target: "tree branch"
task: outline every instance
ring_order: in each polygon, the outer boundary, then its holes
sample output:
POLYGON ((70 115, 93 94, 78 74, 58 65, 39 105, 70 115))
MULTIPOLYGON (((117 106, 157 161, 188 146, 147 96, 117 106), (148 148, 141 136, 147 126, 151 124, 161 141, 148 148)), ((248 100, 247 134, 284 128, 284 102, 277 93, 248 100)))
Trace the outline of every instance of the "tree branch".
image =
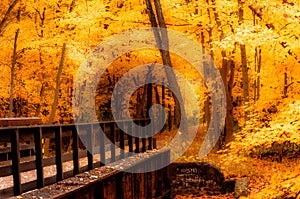
POLYGON ((11 12, 19 1, 20 0, 14 0, 10 6, 9 7, 0 23, 0 35, 2 34, 3 30, 8 19, 11 12))

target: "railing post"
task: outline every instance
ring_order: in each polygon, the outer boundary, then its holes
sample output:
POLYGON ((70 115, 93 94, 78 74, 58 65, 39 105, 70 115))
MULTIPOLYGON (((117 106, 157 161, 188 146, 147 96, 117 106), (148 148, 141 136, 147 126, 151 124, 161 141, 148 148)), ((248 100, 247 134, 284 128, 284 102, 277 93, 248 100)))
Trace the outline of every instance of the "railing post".
POLYGON ((133 152, 133 142, 132 141, 133 137, 131 136, 132 134, 132 123, 129 123, 128 126, 128 130, 127 128, 128 132, 128 138, 129 152, 133 152))
POLYGON ((116 123, 112 122, 110 124, 110 138, 112 143, 111 146, 111 162, 114 162, 115 160, 116 153, 115 155, 116 148, 115 146, 116 142, 115 129, 115 124, 116 123))
POLYGON ((59 181, 63 179, 63 171, 62 162, 63 164, 62 157, 63 152, 62 141, 62 128, 60 125, 59 127, 55 127, 55 144, 56 144, 55 148, 56 154, 55 152, 56 162, 56 170, 57 172, 56 177, 57 181, 59 181))
POLYGON ((44 180, 43 163, 42 145, 42 127, 41 127, 34 129, 34 140, 35 144, 36 158, 36 164, 37 182, 37 188, 41 188, 44 187, 44 180))
MULTIPOLYGON (((120 149, 121 147, 120 154, 120 159, 123 159, 125 156, 124 152, 125 148, 124 145, 125 147, 124 141, 125 137, 124 139, 124 133, 120 127, 119 130, 120 131, 118 131, 120 135, 119 138, 120 136, 120 141, 119 139, 120 145, 120 149)), ((120 123, 121 127, 125 127, 125 125, 123 121, 120 123)))
POLYGON ((20 195, 22 191, 21 189, 21 185, 20 168, 20 155, 19 136, 19 129, 14 129, 11 133, 11 144, 12 162, 13 179, 14 185, 14 195, 20 195))
MULTIPOLYGON (((154 130, 153 124, 154 126, 153 122, 152 124, 151 122, 152 121, 148 120, 150 122, 148 125, 150 125, 150 123, 151 123, 151 128, 150 131, 152 132, 149 132, 153 134, 152 135, 148 137, 148 150, 152 150, 153 148, 153 137, 152 137, 154 134, 153 130, 154 130)), ((149 133, 148 134, 149 136, 149 133)))
POLYGON ((74 169, 73 171, 73 175, 79 174, 79 152, 78 154, 79 146, 79 141, 77 132, 75 124, 73 127, 72 125, 72 136, 73 144, 72 142, 73 154, 73 165, 74 169))
MULTIPOLYGON (((146 150, 146 138, 143 137, 149 133, 144 131, 146 130, 142 130, 142 135, 143 133, 142 137, 143 135, 142 142, 142 152, 145 152, 146 150)), ((144 127, 146 125, 146 121, 144 119, 139 122, 141 122, 141 126, 144 127)))
MULTIPOLYGON (((139 129, 137 126, 135 129, 134 127, 135 135, 136 135, 135 138, 135 153, 139 153, 140 151, 140 138, 139 137, 141 132, 137 129, 139 129)), ((136 124, 137 124, 138 127, 139 125, 139 119, 136 124)))
POLYGON ((94 144, 93 139, 94 141, 93 137, 94 137, 93 133, 93 129, 92 124, 86 126, 86 134, 88 142, 86 143, 88 143, 87 150, 88 166, 88 170, 92 170, 93 168, 93 152, 94 144))

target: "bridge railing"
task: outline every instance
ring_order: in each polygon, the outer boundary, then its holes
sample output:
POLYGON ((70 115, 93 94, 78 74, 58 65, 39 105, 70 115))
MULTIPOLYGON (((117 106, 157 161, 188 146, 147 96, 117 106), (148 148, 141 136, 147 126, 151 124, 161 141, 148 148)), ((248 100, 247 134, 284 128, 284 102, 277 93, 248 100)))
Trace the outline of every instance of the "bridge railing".
MULTIPOLYGON (((153 149, 156 145, 153 137, 143 138, 133 137, 123 132, 114 121, 110 122, 92 123, 88 123, 77 125, 45 125, 27 126, 5 127, 0 128, 0 148, 8 150, 10 154, 11 160, 4 162, 0 162, 0 178, 7 178, 12 177, 13 185, 0 190, 0 197, 18 195, 27 191, 43 187, 84 172, 124 158, 130 156, 134 152, 138 153, 153 149), (32 156, 26 157, 21 157, 21 148, 27 145, 33 146, 33 151, 32 156), (50 155, 46 157, 44 154, 44 140, 50 140, 50 155), (25 180, 22 176, 24 172, 34 172, 36 176, 34 180, 25 180), (84 135, 84 140, 92 146, 91 150, 87 150, 82 143, 80 139, 84 135), (110 142, 105 143, 104 135, 99 132, 101 127, 110 142), (49 175, 49 172, 44 172, 51 167, 56 172, 49 175), (71 164, 71 169, 63 167, 65 163, 71 164), (117 150, 117 146, 125 150, 117 150), (78 128, 80 132, 80 138, 78 135, 78 128)), ((128 131, 136 131, 132 127, 130 121, 117 121, 128 131)), ((142 119, 133 121, 142 126, 149 124, 149 119, 142 119)))
POLYGON ((100 198, 109 199, 124 199, 143 198, 150 199, 168 198, 171 191, 170 182, 168 175, 168 167, 160 168, 161 164, 167 165, 170 164, 170 149, 159 149, 161 150, 149 151, 142 155, 136 154, 106 165, 77 175, 40 189, 34 190, 12 198, 14 199, 23 198, 41 198, 64 199, 100 198))

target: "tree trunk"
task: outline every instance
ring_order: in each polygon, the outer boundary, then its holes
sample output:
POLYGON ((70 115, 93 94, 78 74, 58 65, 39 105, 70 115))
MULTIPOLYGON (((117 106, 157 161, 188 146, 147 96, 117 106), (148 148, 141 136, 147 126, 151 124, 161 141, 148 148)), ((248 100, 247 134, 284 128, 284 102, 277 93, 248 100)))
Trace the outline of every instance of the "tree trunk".
MULTIPOLYGON (((34 22, 35 20, 35 26, 37 34, 40 38, 41 39, 44 37, 43 30, 40 31, 39 28, 43 28, 45 20, 45 9, 44 9, 42 14, 40 14, 39 10, 36 10, 35 15, 34 22), (40 19, 40 24, 38 24, 38 19, 40 19)), ((44 78, 45 80, 45 75, 42 71, 41 87, 39 95, 40 99, 40 103, 37 108, 35 112, 35 116, 39 116, 40 114, 41 108, 42 110, 42 105, 44 101, 44 96, 46 84, 44 78)), ((44 64, 42 50, 40 46, 39 51, 39 58, 40 66, 42 70, 43 71, 44 69, 44 64)), ((36 0, 33 2, 36 3, 37 3, 36 0)))
POLYGON ((14 88, 15 87, 14 80, 15 68, 17 60, 17 43, 20 30, 19 28, 18 28, 15 34, 14 43, 14 47, 12 59, 11 73, 10 86, 10 96, 9 113, 9 117, 12 117, 13 107, 14 88))
MULTIPOLYGON (((284 82, 283 97, 281 98, 287 98, 288 96, 288 88, 295 83, 293 82, 288 83, 288 77, 287 72, 284 72, 284 82)), ((285 70, 287 70, 286 68, 285 70)))
MULTIPOLYGON (((248 107, 249 99, 249 87, 248 82, 249 84, 248 77, 248 71, 247 62, 246 47, 244 44, 240 44, 241 58, 242 76, 242 83, 244 98, 244 104, 246 108, 248 107)), ((242 24, 243 22, 244 13, 243 8, 243 2, 242 0, 238 0, 238 6, 239 6, 238 10, 238 14, 239 24, 242 24)), ((248 119, 248 113, 249 112, 245 111, 245 123, 248 119)))
POLYGON ((256 95, 257 101, 260 97, 260 78, 261 64, 262 58, 261 54, 261 50, 260 46, 258 52, 258 56, 257 71, 257 75, 258 73, 257 80, 257 91, 256 95))
POLYGON ((62 49, 62 53, 60 62, 57 74, 56 81, 56 87, 54 101, 52 105, 51 112, 51 114, 48 122, 49 124, 53 123, 55 115, 56 110, 58 105, 59 92, 60 88, 61 80, 62 71, 65 59, 66 50, 67 40, 63 45, 62 49))
MULTIPOLYGON (((210 97, 208 92, 206 98, 206 99, 204 103, 204 112, 205 114, 203 118, 203 123, 208 125, 207 126, 207 128, 210 123, 211 116, 210 105, 210 97)), ((204 37, 204 33, 202 30, 201 35, 201 43, 203 47, 204 45, 205 40, 204 37)), ((204 77, 202 78, 206 79, 206 75, 209 75, 207 74, 206 74, 206 70, 204 70, 204 75, 203 73, 204 77)), ((202 53, 203 57, 205 54, 205 50, 206 49, 202 48, 202 53)), ((207 64, 205 60, 204 62, 203 63, 205 69, 206 67, 205 65, 207 64)), ((203 58, 204 61, 205 59, 205 58, 204 56, 203 58)), ((213 53, 212 50, 211 53, 213 53)))
MULTIPOLYGON (((228 142, 232 139, 233 135, 233 128, 232 107, 232 101, 231 97, 232 91, 232 85, 234 76, 234 72, 233 63, 232 59, 227 57, 226 52, 227 51, 222 50, 221 52, 222 60, 222 64, 221 73, 222 79, 225 85, 226 99, 226 105, 227 103, 226 111, 225 126, 221 136, 221 139, 219 143, 219 146, 223 146, 224 142, 228 142), (229 81, 227 81, 228 77, 229 75, 229 81)), ((214 19, 217 25, 217 29, 220 30, 220 37, 219 35, 220 42, 223 38, 224 40, 225 35, 222 29, 222 26, 220 18, 215 6, 216 6, 216 4, 215 0, 212 0, 212 10, 214 15, 214 19)), ((210 41, 212 41, 212 30, 209 31, 210 41)), ((207 9, 208 14, 211 20, 213 20, 211 16, 210 11, 211 10, 207 9)), ((211 49, 211 55, 213 59, 214 55, 213 57, 213 52, 211 49)), ((206 0, 207 4, 209 5, 209 0, 206 0)), ((213 46, 211 46, 212 50, 213 46)))
MULTIPOLYGON (((152 100, 152 84, 150 83, 148 84, 147 85, 147 103, 146 107, 147 115, 146 113, 148 119, 149 117, 150 119, 149 111, 153 103, 152 100)), ((151 81, 152 79, 152 73, 153 67, 151 66, 150 65, 149 70, 146 78, 147 80, 145 81, 149 82, 153 82, 151 81)))
MULTIPOLYGON (((160 34, 157 29, 152 29, 154 30, 154 34, 158 48, 163 49, 168 49, 166 50, 160 50, 161 55, 162 57, 163 65, 168 66, 172 68, 172 64, 169 51, 168 52, 169 45, 167 29, 164 19, 160 2, 160 0, 154 0, 155 7, 157 16, 155 18, 155 16, 150 0, 146 0, 146 3, 149 17, 151 24, 153 28, 157 28, 159 23, 160 30, 160 34), (156 22, 156 18, 157 18, 158 23, 156 22)), ((181 126, 183 131, 187 131, 187 119, 185 114, 185 110, 183 100, 176 77, 176 76, 173 70, 169 68, 165 67, 165 72, 170 86, 171 84, 174 90, 173 97, 175 102, 175 126, 179 126, 180 120, 181 117, 181 126), (174 93, 178 93, 178 96, 174 96, 176 95, 174 93), (179 109, 182 108, 182 110, 179 109)), ((185 133, 182 134, 185 135, 185 133)))
POLYGON ((158 88, 158 86, 153 86, 153 88, 155 95, 155 103, 158 104, 162 104, 161 100, 160 99, 158 88))

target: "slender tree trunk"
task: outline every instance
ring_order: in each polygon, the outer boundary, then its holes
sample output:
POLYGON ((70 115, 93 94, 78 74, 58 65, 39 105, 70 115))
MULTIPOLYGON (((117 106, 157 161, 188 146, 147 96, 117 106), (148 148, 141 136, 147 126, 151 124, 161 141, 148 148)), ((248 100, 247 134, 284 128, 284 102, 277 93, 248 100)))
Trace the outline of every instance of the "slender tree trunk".
POLYGON ((60 90, 61 78, 63 66, 64 64, 66 51, 67 41, 63 44, 62 51, 62 53, 60 63, 58 69, 56 80, 55 95, 53 105, 52 103, 51 114, 48 122, 49 124, 53 123, 55 115, 56 110, 58 105, 59 91, 60 90))
MULTIPOLYGON (((210 97, 208 93, 207 93, 205 102, 204 103, 204 114, 205 112, 203 119, 203 123, 208 125, 209 125, 211 117, 210 104, 210 97)), ((201 35, 201 42, 202 46, 204 46, 205 40, 204 36, 204 32, 202 30, 201 35)), ((202 50, 203 60, 206 60, 204 54, 205 56, 205 50, 203 47, 202 50)), ((207 70, 204 70, 204 75, 203 73, 204 77, 202 78, 206 79, 209 74, 205 74, 207 73, 207 70)), ((205 69, 208 63, 205 61, 203 63, 205 69)), ((211 53, 213 53, 212 50, 211 53)))
MULTIPOLYGON (((284 82, 283 93, 283 97, 281 98, 287 98, 288 96, 288 88, 296 82, 290 82, 289 84, 288 80, 288 76, 287 72, 284 72, 284 82)), ((286 67, 285 70, 287 70, 286 67)))
POLYGON ((256 79, 254 81, 254 100, 257 101, 259 99, 260 95, 260 78, 261 62, 261 49, 260 47, 256 47, 255 50, 255 71, 257 75, 256 79))
POLYGON ((257 72, 258 76, 257 77, 257 95, 256 93, 257 101, 260 97, 260 76, 261 68, 262 58, 262 54, 261 50, 262 51, 260 47, 259 46, 258 57, 257 72))
MULTIPOLYGON (((221 73, 222 79, 225 85, 226 99, 226 105, 227 103, 226 112, 225 125, 224 129, 222 133, 221 139, 219 143, 219 146, 223 146, 224 142, 228 142, 232 139, 233 135, 233 128, 232 107, 232 101, 231 97, 232 91, 231 92, 233 77, 234 79, 234 67, 233 69, 234 64, 232 60, 232 59, 227 57, 226 51, 222 50, 221 52, 222 60, 222 64, 221 73), (229 81, 227 80, 229 75, 229 81)), ((225 35, 223 31, 221 21, 218 13, 216 9, 216 4, 215 0, 211 0, 212 6, 212 11, 214 15, 214 19, 216 23, 218 31, 219 30, 220 30, 220 34, 219 38, 220 40, 224 39, 225 35)), ((212 30, 210 30, 209 33, 210 38, 210 42, 212 42, 212 30)), ((213 20, 211 16, 209 8, 207 10, 210 19, 213 20)), ((213 46, 211 46, 211 53, 212 59, 214 58, 213 53, 213 49, 212 51, 213 46)), ((207 4, 210 5, 209 0, 206 0, 207 4)))
MULTIPOLYGON (((35 116, 39 116, 42 108, 42 105, 44 101, 44 96, 46 87, 44 70, 44 64, 42 50, 40 46, 39 51, 39 58, 40 66, 42 70, 42 75, 40 92, 39 94, 40 100, 39 104, 40 103, 35 112, 35 116)), ((44 36, 43 30, 38 29, 41 28, 43 28, 45 21, 45 10, 44 8, 42 15, 39 10, 36 10, 34 19, 35 23, 35 26, 37 34, 40 38, 41 40, 44 36), (40 23, 38 23, 38 18, 40 21, 40 23)), ((37 4, 36 0, 33 2, 37 4)))
POLYGON ((158 88, 158 86, 153 86, 153 88, 155 95, 155 103, 159 104, 163 104, 162 103, 160 99, 158 88))
POLYGON ((140 94, 139 95, 139 100, 138 113, 137 118, 144 118, 147 116, 143 113, 145 113, 145 106, 144 102, 146 101, 147 89, 147 85, 145 85, 141 91, 141 89, 139 90, 140 94), (143 90, 143 93, 140 92, 142 92, 143 90), (143 97, 140 97, 141 96, 143 97))
MULTIPOLYGON (((224 138, 225 143, 227 143, 233 139, 233 131, 234 123, 232 113, 233 109, 232 102, 232 92, 234 77, 234 61, 231 59, 227 61, 228 72, 229 71, 230 71, 229 76, 229 81, 226 81, 226 88, 225 86, 226 92, 227 108, 226 112, 225 125, 225 129, 224 138)), ((226 77, 227 79, 227 76, 226 77)))
MULTIPOLYGON (((146 113, 147 117, 148 118, 150 117, 149 112, 150 109, 153 103, 152 100, 152 87, 153 87, 151 83, 150 83, 148 84, 147 85, 147 104, 146 108, 147 114, 146 113)), ((147 79, 147 82, 153 82, 151 81, 152 79, 152 74, 153 66, 150 66, 149 69, 146 79, 147 79)))
MULTIPOLYGON (((257 71, 258 63, 258 47, 255 47, 254 63, 255 68, 254 70, 257 74, 258 69, 257 71)), ((257 79, 258 78, 254 79, 254 101, 257 101, 258 99, 257 92, 258 88, 257 79)), ((254 12, 252 10, 253 20, 253 25, 256 26, 256 16, 254 12)))
MULTIPOLYGON (((249 101, 249 88, 248 71, 247 62, 246 47, 244 44, 240 44, 241 57, 242 73, 242 83, 244 98, 244 103, 246 108, 247 108, 249 101)), ((242 0, 238 0, 238 7, 239 5, 238 12, 239 24, 242 24, 243 22, 244 15, 243 6, 243 2, 242 0)), ((245 121, 249 120, 248 119, 248 113, 249 112, 245 111, 245 121)))
POLYGON ((284 75, 284 85, 283 94, 283 98, 287 98, 288 97, 287 92, 288 94, 288 79, 287 72, 285 72, 284 75))
MULTIPOLYGON (((165 50, 160 50, 160 51, 162 58, 163 64, 167 66, 172 67, 172 64, 169 51, 168 52, 169 44, 167 29, 164 18, 160 2, 160 0, 154 0, 154 4, 156 10, 156 18, 153 10, 152 7, 150 0, 146 0, 146 3, 149 17, 151 24, 153 28, 157 28, 159 23, 159 27, 162 28, 159 33, 157 30, 153 29, 157 45, 160 49, 167 49, 165 50), (157 18, 158 23, 157 24, 156 19, 157 18)), ((179 122, 183 131, 187 131, 187 121, 183 100, 176 77, 176 76, 173 70, 169 68, 165 67, 165 71, 168 81, 168 83, 172 86, 174 90, 173 96, 175 103, 175 127, 179 127, 179 122), (174 93, 178 93, 178 97, 177 95, 176 97, 174 93), (181 123, 180 123, 180 119, 181 119, 181 123)), ((185 136, 185 133, 182 134, 185 136)))
POLYGON ((9 117, 12 117, 13 107, 14 88, 15 88, 14 80, 15 68, 17 60, 17 43, 19 35, 20 29, 18 28, 15 34, 14 43, 14 47, 12 59, 11 71, 10 88, 10 96, 9 113, 9 117))

